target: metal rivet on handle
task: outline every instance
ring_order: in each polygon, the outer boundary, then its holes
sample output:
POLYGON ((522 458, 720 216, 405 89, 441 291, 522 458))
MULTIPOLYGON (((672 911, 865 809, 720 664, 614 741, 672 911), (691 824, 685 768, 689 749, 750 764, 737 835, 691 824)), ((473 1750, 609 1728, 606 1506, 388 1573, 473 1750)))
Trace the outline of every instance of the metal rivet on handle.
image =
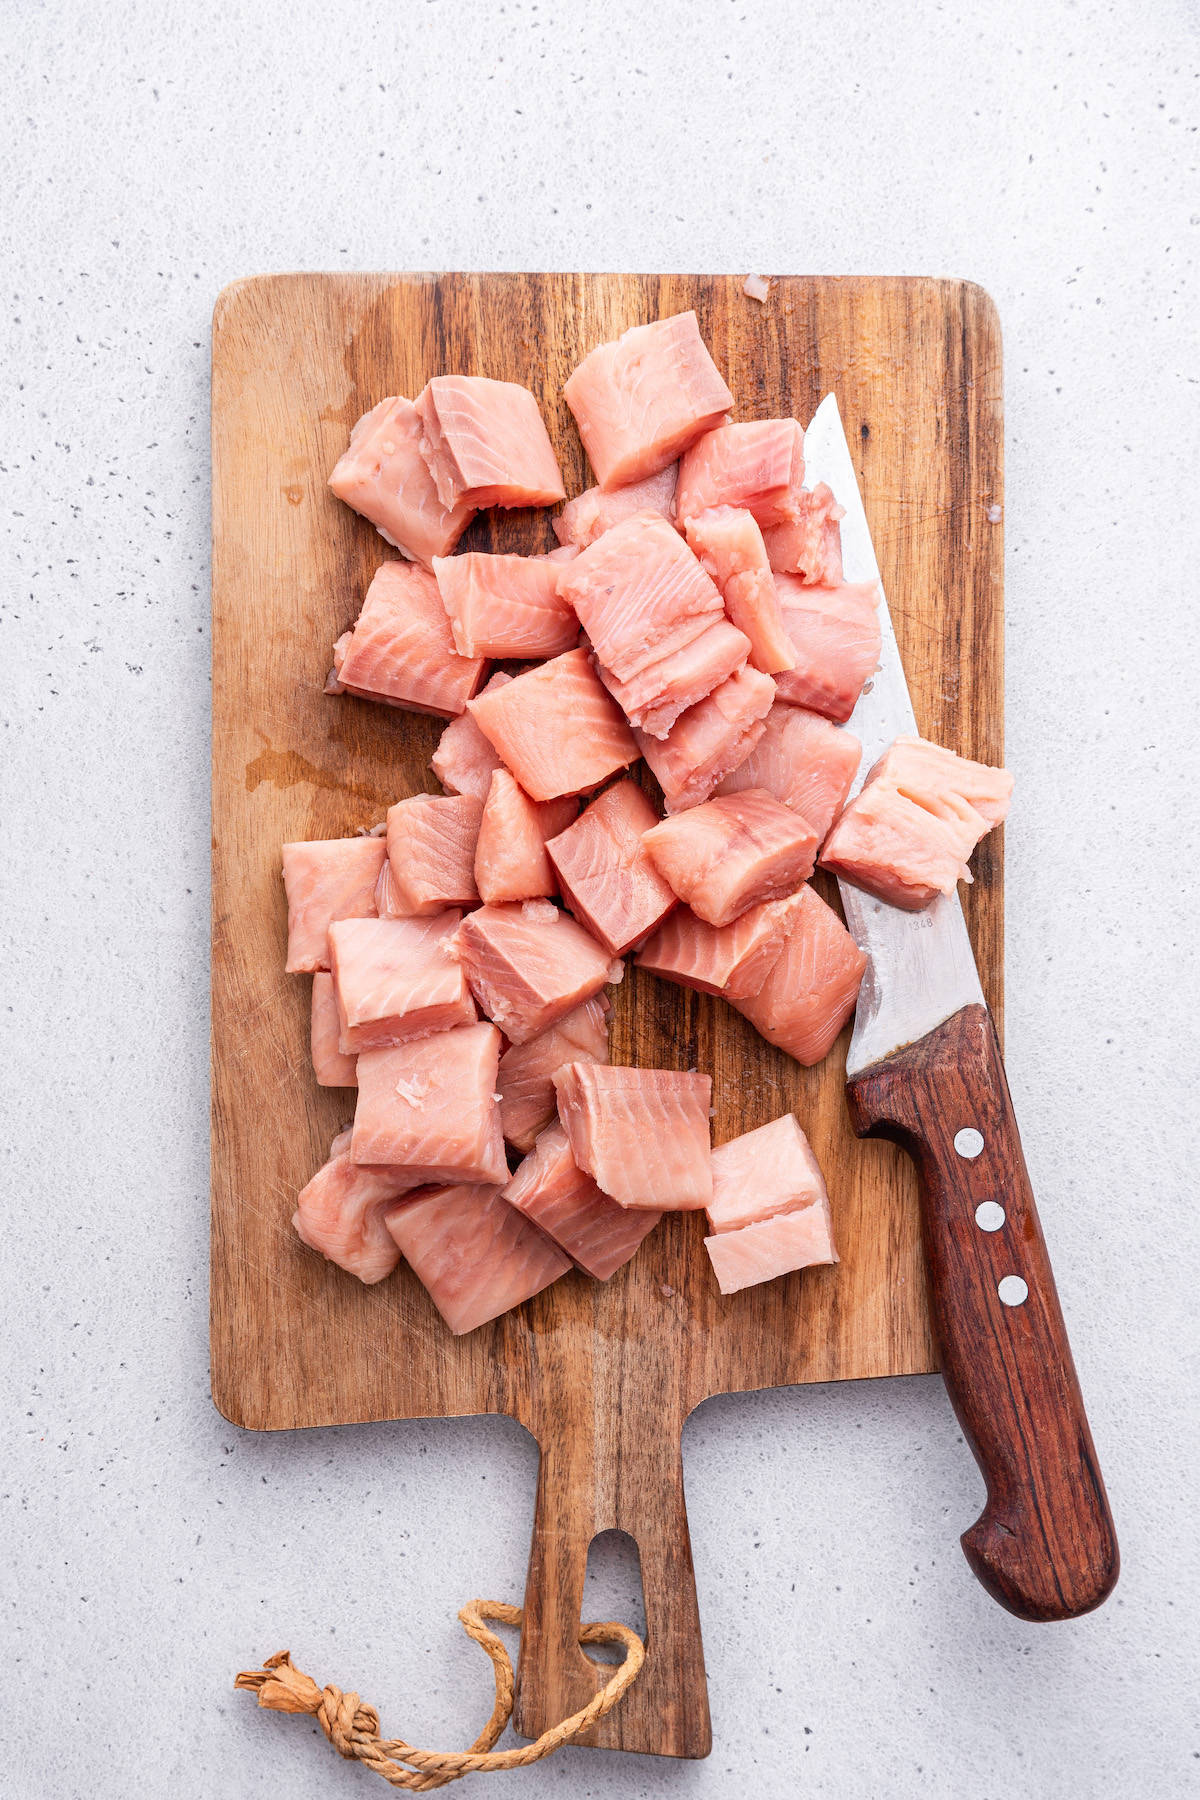
POLYGON ((973 1160, 980 1155, 984 1147, 984 1139, 981 1133, 974 1128, 967 1127, 959 1131, 953 1140, 955 1149, 962 1158, 973 1160))
POLYGON ((1002 1278, 997 1287, 998 1296, 1006 1306, 1015 1307, 1023 1304, 1028 1297, 1028 1285, 1022 1278, 1015 1275, 1009 1275, 1002 1278))
POLYGON ((1006 1220, 1005 1210, 997 1201, 983 1201, 977 1208, 974 1216, 980 1230, 991 1233, 1000 1230, 1006 1220))

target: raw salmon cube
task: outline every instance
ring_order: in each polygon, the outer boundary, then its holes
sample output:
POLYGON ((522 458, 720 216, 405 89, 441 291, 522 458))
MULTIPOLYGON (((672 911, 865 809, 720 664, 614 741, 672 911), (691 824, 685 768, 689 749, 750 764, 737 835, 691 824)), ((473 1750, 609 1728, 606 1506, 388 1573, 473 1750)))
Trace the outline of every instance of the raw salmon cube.
POLYGON ((802 888, 795 894, 751 908, 728 926, 717 928, 701 920, 686 907, 678 907, 636 957, 636 965, 675 983, 732 1000, 756 994, 781 954, 789 934, 804 905, 802 888))
POLYGON ((390 560, 381 564, 368 588, 361 613, 348 638, 340 639, 334 653, 334 678, 326 692, 349 692, 363 698, 385 701, 407 709, 448 717, 459 715, 479 686, 485 665, 483 658, 458 655, 433 575, 413 564, 390 560))
POLYGON ((764 531, 764 544, 771 569, 795 573, 806 584, 836 587, 843 583, 840 522, 846 510, 837 503, 827 484, 820 483, 812 490, 803 489, 797 496, 797 516, 764 531))
POLYGON ((570 1258, 503 1198, 496 1186, 454 1185, 393 1204, 386 1214, 388 1232, 453 1334, 462 1336, 536 1295, 571 1268, 570 1258))
POLYGON ((546 1233, 586 1273, 603 1282, 631 1258, 662 1215, 656 1211, 621 1207, 604 1193, 574 1161, 564 1129, 557 1123, 545 1130, 505 1187, 502 1196, 546 1233))
POLYGON ((800 890, 800 909, 780 954, 755 994, 732 1001, 765 1039, 808 1067, 824 1059, 854 1008, 867 960, 836 914, 808 885, 800 890))
POLYGON ((749 510, 724 506, 706 509, 690 518, 686 525, 687 541, 720 591, 731 623, 750 639, 750 664, 768 674, 793 668, 797 659, 784 629, 778 597, 761 530, 749 510))
MULTIPOLYGON (((465 711, 448 723, 442 733, 430 764, 434 774, 448 792, 455 794, 469 794, 482 802, 486 800, 493 771, 502 764, 493 746, 480 730, 469 712, 465 711)), ((482 695, 508 683, 513 677, 497 670, 481 690, 482 695)))
POLYGON ((370 837, 287 843, 282 848, 283 877, 288 907, 287 972, 308 972, 329 969, 328 928, 334 920, 375 916, 375 890, 387 848, 381 839, 370 837))
POLYGON ((525 659, 551 657, 569 649, 579 641, 578 621, 569 605, 557 594, 562 567, 553 557, 465 552, 454 556, 434 559, 433 570, 458 653, 467 656, 525 659))
POLYGON ((812 1205, 828 1206, 828 1198, 824 1178, 810 1144, 793 1114, 787 1113, 712 1150, 713 1198, 707 1213, 712 1231, 722 1234, 777 1215, 812 1205))
POLYGON ((827 1205, 816 1204, 704 1239, 722 1294, 730 1294, 745 1288, 809 1266, 833 1264, 839 1260, 832 1238, 832 1224, 827 1205))
POLYGON ((555 454, 535 398, 526 387, 476 376, 449 375, 432 378, 415 403, 422 429, 420 448, 443 506, 452 507, 465 503, 475 508, 542 506, 566 498, 555 454))
POLYGON ((388 1205, 413 1185, 406 1172, 390 1168, 360 1166, 352 1163, 349 1153, 351 1134, 348 1130, 334 1140, 328 1160, 300 1193, 292 1223, 303 1242, 368 1285, 387 1277, 399 1262, 399 1253, 384 1220, 388 1205))
POLYGON ((635 513, 648 511, 659 513, 670 522, 674 516, 674 497, 678 464, 673 464, 641 481, 607 492, 596 486, 570 500, 553 521, 553 527, 560 544, 586 547, 606 531, 635 513))
POLYGON ((684 712, 661 742, 643 733, 636 742, 662 789, 668 815, 704 802, 721 780, 744 761, 763 734, 765 720, 773 704, 776 688, 772 678, 755 669, 743 667, 696 705, 684 712))
POLYGON ((467 907, 479 903, 474 877, 474 859, 483 811, 482 804, 470 795, 437 796, 419 793, 394 804, 387 813, 387 850, 391 879, 391 911, 397 916, 432 915, 454 906, 467 907))
POLYGON ((738 795, 715 799, 658 823, 644 833, 643 843, 653 863, 672 889, 702 920, 717 927, 728 925, 751 907, 793 893, 812 873, 819 841, 807 822, 764 791, 752 789, 738 795))
POLYGON ((428 566, 434 556, 445 556, 453 547, 473 515, 473 507, 462 500, 444 507, 420 451, 421 423, 417 409, 405 398, 389 397, 363 416, 352 429, 349 445, 328 478, 333 493, 373 523, 383 537, 406 556, 428 566))
POLYGON ((967 860, 981 838, 1007 815, 1013 779, 1006 771, 958 757, 955 753, 917 738, 899 737, 872 770, 858 796, 845 809, 827 842, 820 861, 833 872, 891 904, 912 911, 928 906, 937 895, 953 893, 958 880, 972 881, 967 860))
POLYGON ((750 641, 722 616, 692 641, 623 683, 601 665, 599 673, 610 691, 632 724, 650 739, 665 740, 678 718, 699 703, 746 664, 750 641))
POLYGON ((878 613, 879 590, 876 583, 844 584, 833 589, 806 585, 797 576, 780 572, 775 578, 785 628, 796 655, 796 666, 776 678, 778 699, 806 707, 840 723, 848 719, 867 680, 878 667, 881 640, 878 613))
POLYGON ((595 673, 585 649, 575 649, 519 675, 501 689, 482 694, 469 704, 473 719, 525 791, 538 802, 588 791, 637 759, 638 748, 619 709, 595 673))
POLYGON ((532 1039, 617 978, 610 955, 578 923, 552 905, 535 902, 525 905, 484 906, 464 918, 456 939, 457 952, 481 1010, 501 1028, 511 1043, 520 1044, 532 1039))
POLYGON ((677 516, 682 523, 709 507, 726 506, 748 509, 763 529, 795 517, 804 474, 803 431, 795 419, 773 419, 721 425, 697 440, 681 459, 676 495, 677 516))
POLYGON ((572 1062, 554 1075, 559 1114, 577 1164, 593 1177, 600 1188, 622 1206, 666 1210, 703 1209, 711 1202, 710 1132, 711 1078, 706 1074, 572 1062))
POLYGON ((528 1152, 540 1132, 555 1116, 557 1107, 552 1075, 567 1062, 579 1061, 608 1062, 608 1000, 603 994, 597 994, 541 1033, 521 1044, 512 1044, 500 1057, 498 1077, 502 1126, 505 1139, 516 1148, 528 1152))
POLYGON ((851 732, 804 708, 781 703, 773 706, 767 717, 764 732, 745 760, 721 783, 717 791, 721 796, 760 787, 802 816, 822 842, 845 801, 861 760, 861 743, 851 732))
POLYGON ((350 1152, 355 1163, 386 1164, 427 1181, 463 1181, 503 1184, 508 1178, 495 1086, 500 1047, 500 1033, 489 1023, 462 1026, 397 1046, 363 1051, 358 1058, 358 1095, 350 1152))
POLYGON ((477 1015, 463 972, 450 946, 462 915, 455 908, 431 918, 383 918, 337 922, 330 927, 331 965, 339 1023, 339 1048, 343 1055, 393 1045, 476 1022, 477 1015))
POLYGON ((655 929, 676 903, 674 892, 655 867, 643 844, 643 833, 657 822, 658 815, 640 787, 626 779, 603 791, 565 831, 548 842, 547 849, 558 876, 561 894, 570 910, 613 955, 621 955, 655 929))
POLYGON ((343 1088, 355 1087, 357 1083, 355 1054, 341 1054, 339 1047, 340 1025, 332 974, 318 971, 314 973, 311 1000, 310 1049, 314 1072, 318 1085, 343 1088))
POLYGON ((725 614, 719 590, 680 535, 659 513, 638 512, 610 529, 559 572, 559 592, 583 626, 603 667, 624 682, 691 642, 725 614))
MULTIPOLYGON (((492 776, 488 797, 484 804, 474 859, 474 879, 480 897, 487 905, 550 896, 556 891, 555 877, 547 853, 539 809, 505 768, 497 768, 492 776)), ((562 802, 549 802, 550 807, 560 806, 562 802)))
POLYGON ((702 339, 695 313, 690 311, 627 330, 618 340, 597 346, 579 364, 564 385, 564 395, 601 488, 610 491, 644 479, 672 464, 695 438, 721 421, 734 402, 702 339))

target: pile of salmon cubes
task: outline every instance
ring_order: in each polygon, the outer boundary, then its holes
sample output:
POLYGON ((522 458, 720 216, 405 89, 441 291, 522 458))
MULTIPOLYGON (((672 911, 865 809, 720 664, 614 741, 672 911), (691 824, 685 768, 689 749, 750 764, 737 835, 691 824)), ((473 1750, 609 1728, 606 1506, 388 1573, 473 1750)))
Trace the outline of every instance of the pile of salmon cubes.
MULTIPOLYGON (((608 997, 629 954, 655 976, 725 998, 771 1043, 806 1065, 824 1058, 855 1004, 865 961, 838 916, 808 883, 823 845, 837 845, 836 866, 866 883, 910 782, 885 772, 870 818, 845 805, 861 745, 843 726, 879 657, 878 590, 842 580, 838 503, 827 487, 805 488, 803 430, 793 418, 730 423, 733 400, 689 312, 634 328, 584 357, 564 391, 599 484, 568 502, 552 521, 560 547, 544 555, 453 554, 465 526, 481 508, 553 506, 567 496, 536 399, 518 384, 452 374, 433 378, 416 401, 387 397, 357 424, 329 484, 402 554, 377 568, 355 624, 336 642, 327 689, 448 719, 431 765, 445 792, 399 799, 372 835, 284 845, 289 970, 312 972, 312 1060, 318 1083, 358 1091, 353 1122, 300 1196, 294 1223, 303 1241, 366 1283, 384 1279, 404 1257, 453 1333, 467 1332, 537 1294, 573 1267, 602 1282, 631 1258, 666 1210, 707 1210, 709 1255, 722 1293, 836 1257, 824 1180, 792 1114, 711 1150, 711 1078, 702 1072, 608 1066, 608 997)), ((883 858, 886 898, 923 905, 937 879, 924 844, 912 901, 905 900, 903 858, 883 858)), ((959 838, 943 849, 951 889, 970 853, 956 804, 959 838)), ((984 781, 973 790, 981 833, 998 803, 984 781)))

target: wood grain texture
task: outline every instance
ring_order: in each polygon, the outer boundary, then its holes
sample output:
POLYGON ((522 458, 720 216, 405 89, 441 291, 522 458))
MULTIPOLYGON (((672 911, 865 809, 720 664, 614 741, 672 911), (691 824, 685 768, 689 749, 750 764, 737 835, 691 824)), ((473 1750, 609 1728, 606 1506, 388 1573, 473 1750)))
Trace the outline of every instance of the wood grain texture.
MULTIPOLYGON (((716 1143, 795 1108, 827 1173, 842 1263, 724 1298, 715 1290, 697 1218, 667 1218, 632 1263, 603 1287, 575 1274, 495 1324, 454 1340, 407 1269, 369 1290, 303 1248, 289 1227, 294 1200, 348 1112, 348 1097, 316 1087, 307 1062, 309 980, 283 975, 286 914, 278 861, 283 840, 351 834, 408 792, 438 789, 428 767, 439 722, 321 691, 334 638, 355 618, 370 575, 388 549, 371 527, 331 497, 325 479, 358 415, 386 393, 415 394, 430 374, 457 369, 525 382, 539 396, 571 493, 589 480, 560 387, 581 353, 628 326, 691 306, 745 417, 809 416, 827 390, 839 394, 922 731, 969 757, 1002 761, 1002 534, 987 510, 1003 502, 999 332, 982 290, 954 281, 786 278, 763 307, 742 295, 740 277, 568 275, 270 276, 227 288, 215 309, 213 358, 213 1166, 212 1369, 214 1401, 230 1420, 256 1430, 502 1410, 536 1435, 543 1453, 518 1720, 530 1735, 567 1712, 595 1678, 573 1639, 588 1543, 595 1531, 621 1525, 640 1543, 651 1641, 646 1669, 596 1740, 688 1756, 706 1752, 708 1721, 679 1459, 681 1424, 703 1397, 724 1391, 933 1369, 913 1167, 891 1144, 855 1141, 843 1097, 845 1037, 821 1069, 800 1070, 723 1003, 630 972, 614 997, 612 1060, 712 1071, 716 1143)), ((1002 996, 1002 832, 981 844, 965 905, 987 996, 998 1017, 1002 996)), ((553 543, 546 514, 494 513, 474 523, 465 547, 533 550, 553 543)))
POLYGON ((1117 1542, 1021 1146, 998 1041, 985 1008, 966 1007, 925 1038, 873 1066, 848 1084, 849 1111, 857 1130, 890 1137, 908 1151, 918 1167, 929 1290, 946 1386, 987 1485, 987 1505, 962 1539, 969 1564, 998 1602, 1021 1617, 1042 1622, 1075 1617, 1098 1606, 1112 1591, 1120 1569, 1117 1542), (998 1284, 1013 1276, 1025 1281, 1029 1296, 1020 1304, 1004 1304, 998 1284), (983 1147, 974 1158, 958 1154, 955 1136, 968 1127, 983 1135, 983 1147), (981 1229, 975 1210, 988 1202, 1005 1212, 1000 1229, 981 1229))

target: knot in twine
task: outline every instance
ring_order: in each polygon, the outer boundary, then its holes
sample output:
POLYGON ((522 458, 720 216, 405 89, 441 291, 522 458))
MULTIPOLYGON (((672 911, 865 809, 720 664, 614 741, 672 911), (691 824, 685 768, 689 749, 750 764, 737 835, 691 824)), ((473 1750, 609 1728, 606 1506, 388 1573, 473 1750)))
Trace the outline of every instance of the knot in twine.
POLYGON ((527 1766, 547 1756, 598 1721, 614 1707, 639 1673, 646 1653, 641 1639, 629 1628, 615 1621, 581 1624, 579 1643, 612 1643, 624 1645, 624 1659, 584 1708, 545 1732, 534 1742, 504 1751, 493 1750, 511 1716, 514 1700, 514 1674, 508 1650, 485 1620, 521 1627, 524 1619, 521 1607, 476 1599, 457 1614, 468 1635, 484 1649, 492 1661, 495 1680, 495 1700, 491 1716, 469 1750, 455 1753, 421 1750, 400 1739, 381 1739, 378 1712, 353 1691, 344 1692, 331 1683, 323 1688, 293 1664, 287 1651, 271 1656, 259 1670, 239 1672, 234 1686, 256 1693, 261 1708, 315 1717, 327 1739, 344 1759, 359 1761, 394 1787, 420 1793, 438 1788, 469 1774, 527 1766))

